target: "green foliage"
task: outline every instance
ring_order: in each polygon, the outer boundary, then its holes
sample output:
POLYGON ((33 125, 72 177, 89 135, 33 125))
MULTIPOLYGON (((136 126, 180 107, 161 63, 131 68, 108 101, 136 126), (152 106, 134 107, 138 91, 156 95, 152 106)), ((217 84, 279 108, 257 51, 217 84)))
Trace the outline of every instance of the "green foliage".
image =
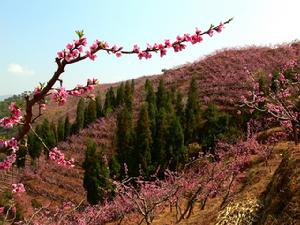
POLYGON ((163 79, 160 79, 158 89, 156 95, 156 101, 157 109, 159 110, 163 108, 166 108, 168 100, 168 95, 166 90, 165 87, 163 79))
POLYGON ((16 154, 16 164, 18 168, 23 168, 25 167, 25 163, 27 152, 27 147, 23 145, 20 145, 19 149, 16 154))
POLYGON ((101 96, 99 93, 96 97, 95 101, 96 103, 96 112, 97 118, 103 117, 104 116, 103 114, 102 103, 101 96))
POLYGON ((71 125, 69 120, 69 116, 68 113, 65 119, 65 123, 64 126, 65 130, 64 131, 64 135, 65 139, 70 136, 71 130, 71 125))
POLYGON ((64 140, 65 138, 65 124, 63 118, 60 118, 58 122, 57 129, 57 138, 59 142, 64 140))
MULTIPOLYGON (((119 164, 123 167, 124 162, 125 163, 127 164, 130 171, 132 171, 133 165, 134 165, 134 161, 132 158, 134 142, 134 131, 132 125, 132 116, 131 111, 128 110, 125 106, 118 114, 117 119, 116 140, 117 153, 117 157, 119 164)), ((124 171, 121 171, 121 175, 124 175, 124 171)))
POLYGON ((186 147, 184 145, 184 136, 182 128, 178 118, 174 117, 169 127, 168 138, 168 145, 167 158, 170 159, 170 169, 173 170, 177 170, 180 164, 182 165, 186 163, 188 155, 186 147))
POLYGON ((125 98, 125 89, 123 81, 118 88, 117 90, 116 101, 116 105, 118 106, 122 106, 124 104, 125 98))
POLYGON ((103 149, 99 151, 94 141, 89 140, 87 144, 87 148, 85 158, 83 165, 84 173, 83 185, 87 192, 87 199, 90 204, 94 205, 100 202, 103 202, 106 196, 108 191, 112 188, 112 186, 109 180, 109 174, 108 165, 105 164, 105 160, 103 158, 103 149))
MULTIPOLYGON (((35 160, 40 156, 42 149, 42 144, 41 142, 36 136, 33 132, 29 132, 28 135, 28 152, 30 156, 33 160, 35 160)), ((41 127, 38 125, 37 124, 35 131, 39 136, 42 132, 41 127)))
MULTIPOLYGON (((47 118, 45 118, 43 122, 39 131, 39 135, 47 146, 50 148, 54 147, 56 144, 55 135, 53 131, 50 126, 50 124, 47 118)), ((44 148, 44 153, 48 158, 49 154, 49 153, 47 148, 44 148)))
POLYGON ((187 103, 185 109, 185 122, 184 131, 185 143, 188 144, 199 140, 199 128, 201 121, 201 117, 200 106, 198 100, 197 90, 197 86, 195 77, 193 77, 191 81, 188 93, 188 98, 187 103))
POLYGON ((182 93, 178 92, 177 91, 175 106, 175 111, 176 115, 179 119, 180 123, 183 124, 184 122, 184 106, 182 98, 183 98, 182 93))
POLYGON ((115 179, 115 178, 119 178, 120 176, 121 165, 120 164, 118 161, 116 156, 114 154, 110 159, 109 164, 110 172, 111 176, 115 179))
POLYGON ((212 104, 210 104, 204 112, 203 115, 204 121, 202 130, 201 135, 202 133, 202 141, 203 147, 207 150, 213 149, 218 138, 228 130, 229 122, 229 118, 227 114, 222 112, 218 110, 216 106, 212 104))
POLYGON ((83 130, 85 118, 84 115, 85 107, 85 103, 83 98, 80 98, 80 99, 77 105, 77 109, 76 122, 75 121, 76 125, 76 131, 79 132, 82 128, 83 130))
POLYGON ((115 96, 114 91, 112 87, 111 86, 107 92, 106 91, 105 101, 104 105, 103 110, 104 115, 107 115, 112 112, 115 106, 115 96))
MULTIPOLYGON (((149 171, 149 167, 151 163, 151 151, 152 139, 150 127, 150 123, 148 113, 148 109, 147 104, 143 104, 141 107, 138 120, 137 122, 136 131, 136 135, 135 154, 137 158, 136 162, 140 167, 140 168, 146 176, 147 175, 149 171)), ((137 173, 138 169, 136 166, 135 170, 137 173)), ((138 175, 140 174, 135 174, 138 175)))
POLYGON ((163 108, 158 111, 156 121, 156 132, 153 147, 151 152, 153 165, 156 167, 158 165, 164 165, 166 162, 166 154, 168 130, 168 125, 166 113, 164 108, 163 108))
POLYGON ((125 106, 126 106, 128 110, 132 111, 133 97, 134 89, 131 88, 134 88, 134 82, 130 84, 129 81, 126 81, 125 86, 125 94, 124 98, 125 106))
POLYGON ((92 100, 90 100, 88 105, 86 109, 85 110, 84 122, 84 126, 86 127, 91 123, 95 122, 97 118, 96 102, 92 100))

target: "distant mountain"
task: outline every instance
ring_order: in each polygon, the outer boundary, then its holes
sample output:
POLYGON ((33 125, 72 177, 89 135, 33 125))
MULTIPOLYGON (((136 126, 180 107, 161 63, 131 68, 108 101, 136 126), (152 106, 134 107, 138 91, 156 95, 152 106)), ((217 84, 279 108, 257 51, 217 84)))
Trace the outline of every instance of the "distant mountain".
POLYGON ((1 95, 0 97, 0 101, 1 101, 7 98, 11 97, 11 95, 1 95))

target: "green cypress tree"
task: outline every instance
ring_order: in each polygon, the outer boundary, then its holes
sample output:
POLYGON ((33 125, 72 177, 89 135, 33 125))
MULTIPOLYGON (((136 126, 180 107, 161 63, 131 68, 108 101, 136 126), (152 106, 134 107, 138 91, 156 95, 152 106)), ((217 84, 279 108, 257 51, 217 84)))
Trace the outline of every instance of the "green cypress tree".
POLYGON ((157 112, 156 103, 156 98, 152 83, 151 81, 147 79, 145 83, 146 100, 148 107, 148 111, 150 123, 150 127, 152 135, 152 139, 154 140, 155 139, 156 129, 156 116, 157 112))
POLYGON ((99 93, 96 97, 95 102, 96 100, 96 110, 97 118, 103 117, 103 113, 102 104, 101 96, 99 93))
POLYGON ((90 101, 86 109, 85 114, 85 127, 91 123, 95 122, 97 118, 96 103, 95 101, 91 100, 90 101))
POLYGON ((54 135, 55 141, 55 146, 57 144, 58 140, 57 129, 55 124, 53 120, 50 125, 50 128, 54 135))
POLYGON ((188 144, 194 142, 199 141, 199 134, 198 136, 199 130, 199 125, 201 117, 200 112, 200 106, 198 100, 197 90, 196 81, 195 77, 192 77, 188 93, 188 98, 187 103, 185 109, 185 132, 184 130, 185 143, 188 144))
POLYGON ((133 78, 131 81, 131 91, 132 97, 134 95, 135 89, 135 82, 133 78))
POLYGON ((106 192, 112 188, 111 184, 109 180, 109 174, 108 165, 105 164, 102 153, 97 150, 97 146, 93 141, 89 140, 87 144, 87 148, 85 157, 85 161, 83 163, 84 174, 83 185, 87 193, 87 200, 90 204, 94 205, 104 200, 106 196, 106 192))
POLYGON ((229 118, 227 114, 222 112, 218 110, 216 106, 212 104, 209 104, 207 108, 204 112, 203 115, 204 121, 201 133, 202 135, 202 142, 203 148, 207 151, 211 151, 209 152, 214 153, 214 149, 217 139, 221 137, 221 135, 227 131, 228 130, 229 122, 229 118))
MULTIPOLYGON (((28 135, 28 152, 33 161, 35 161, 40 155, 42 151, 42 144, 41 142, 36 136, 33 132, 29 132, 28 135)), ((38 135, 41 135, 41 130, 40 125, 37 125, 35 131, 38 135)))
POLYGON ((125 175, 124 174, 124 163, 126 163, 128 167, 130 174, 132 171, 134 166, 134 162, 132 158, 133 154, 134 140, 134 131, 132 125, 132 118, 131 111, 128 110, 125 106, 118 114, 117 119, 116 140, 117 153, 117 157, 118 161, 121 166, 121 176, 125 175))
POLYGON ((16 154, 16 164, 18 168, 24 168, 25 166, 26 157, 27 153, 27 147, 23 146, 25 145, 20 145, 19 149, 16 154))
POLYGON ((59 142, 64 140, 65 138, 65 123, 63 119, 64 118, 60 118, 58 122, 57 129, 57 137, 59 142))
MULTIPOLYGON (((158 111, 157 115, 156 124, 156 132, 152 150, 151 155, 152 163, 155 167, 159 165, 163 166, 167 163, 166 160, 166 153, 167 141, 168 125, 166 112, 164 108, 163 108, 158 111)), ((160 169, 163 170, 163 168, 160 169)))
POLYGON ((166 108, 168 100, 168 95, 166 90, 165 87, 163 79, 160 79, 159 84, 156 95, 156 101, 157 109, 159 110, 163 108, 166 108))
POLYGON ((146 176, 150 171, 151 159, 151 152, 152 140, 150 127, 150 123, 148 113, 148 108, 147 104, 143 104, 141 107, 138 120, 137 122, 136 131, 136 135, 135 154, 138 160, 136 160, 139 166, 140 165, 142 170, 146 176))
POLYGON ((71 130, 71 125, 69 120, 69 116, 68 113, 65 119, 65 123, 64 126, 65 128, 64 133, 64 137, 65 139, 70 136, 71 130))
POLYGON ((112 88, 111 88, 106 92, 105 99, 105 100, 103 108, 103 113, 105 116, 112 112, 114 107, 113 108, 114 100, 114 95, 112 91, 111 93, 112 88))
POLYGON ((76 131, 79 132, 82 128, 83 130, 84 124, 84 119, 85 103, 83 98, 80 98, 80 99, 77 105, 76 118, 76 131))
POLYGON ((184 136, 182 128, 178 118, 175 115, 171 122, 169 129, 168 136, 168 146, 167 157, 170 161, 170 169, 173 170, 177 170, 179 166, 185 164, 186 160, 187 160, 188 154, 186 149, 184 145, 184 136))
POLYGON ((109 165, 111 177, 114 179, 116 179, 120 178, 120 174, 121 166, 119 162, 118 161, 117 157, 114 155, 110 158, 109 165))
POLYGON ((178 118, 182 126, 184 123, 184 105, 182 99, 182 93, 178 91, 176 97, 175 109, 176 115, 178 118))
MULTIPOLYGON (((53 131, 50 126, 50 124, 47 118, 45 118, 41 126, 41 134, 39 134, 41 138, 42 138, 44 142, 47 146, 49 148, 50 148, 54 147, 56 143, 55 138, 54 132, 53 131)), ((49 153, 47 148, 44 148, 44 152, 47 157, 49 156, 49 153)))
POLYGON ((132 111, 133 97, 133 92, 131 84, 130 85, 129 81, 126 81, 124 90, 125 94, 124 99, 125 105, 129 111, 132 111))
POLYGON ((118 88, 117 90, 116 101, 116 105, 117 107, 122 105, 124 104, 125 96, 125 90, 123 82, 122 82, 118 88))

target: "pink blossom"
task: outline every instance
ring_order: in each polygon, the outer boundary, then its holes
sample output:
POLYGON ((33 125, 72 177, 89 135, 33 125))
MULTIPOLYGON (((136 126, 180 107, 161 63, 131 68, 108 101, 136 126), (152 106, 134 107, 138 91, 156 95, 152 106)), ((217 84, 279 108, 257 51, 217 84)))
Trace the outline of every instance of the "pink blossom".
POLYGON ((221 21, 216 30, 219 34, 221 32, 224 26, 224 25, 221 21))
POLYGON ((72 43, 69 43, 65 46, 67 47, 65 48, 70 50, 74 47, 72 43))
POLYGON ((86 51, 86 54, 93 62, 97 56, 96 55, 91 53, 90 51, 86 51))
POLYGON ((133 52, 138 53, 140 52, 140 47, 139 46, 135 44, 133 48, 133 52))
POLYGON ((65 90, 62 86, 60 89, 56 90, 52 93, 52 99, 56 102, 57 102, 59 106, 60 106, 64 105, 67 100, 68 94, 67 90, 66 92, 65 90))
POLYGON ((15 193, 20 193, 25 192, 25 189, 23 184, 22 183, 18 183, 16 184, 12 184, 12 192, 15 193))
POLYGON ((59 51, 58 53, 57 51, 57 57, 60 59, 64 58, 64 52, 63 51, 59 51))
POLYGON ((21 110, 18 108, 14 102, 12 102, 9 107, 11 115, 10 117, 5 117, 1 119, 0 120, 0 126, 4 127, 5 128, 10 128, 14 125, 18 123, 19 123, 22 118, 21 114, 21 110))
POLYGON ((212 37, 214 32, 213 29, 209 29, 208 31, 208 35, 211 37, 212 37))
POLYGON ((168 48, 172 47, 172 45, 169 39, 166 39, 168 40, 164 40, 166 41, 164 42, 166 47, 168 48))
POLYGON ((122 54, 119 50, 119 52, 116 52, 116 55, 118 58, 122 56, 122 54))
POLYGON ((53 161, 57 163, 59 165, 61 165, 67 167, 74 167, 74 160, 73 158, 69 160, 65 160, 65 157, 63 153, 55 147, 55 148, 52 149, 49 154, 49 158, 53 161))

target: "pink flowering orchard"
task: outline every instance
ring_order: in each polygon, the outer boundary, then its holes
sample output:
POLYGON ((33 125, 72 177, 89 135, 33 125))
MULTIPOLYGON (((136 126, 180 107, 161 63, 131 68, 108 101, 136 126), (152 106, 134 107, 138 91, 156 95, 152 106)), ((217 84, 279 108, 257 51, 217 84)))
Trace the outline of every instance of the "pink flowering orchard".
MULTIPOLYGON (((90 94, 94 89, 94 85, 98 84, 96 79, 88 79, 86 85, 77 85, 73 90, 66 90, 63 85, 63 80, 59 77, 65 72, 65 67, 71 64, 77 63, 86 59, 95 60, 97 56, 96 53, 99 51, 104 51, 109 54, 113 54, 117 57, 128 54, 136 54, 139 59, 150 59, 153 53, 159 53, 161 57, 165 56, 168 50, 173 49, 175 53, 184 50, 187 43, 195 44, 202 42, 204 34, 212 37, 215 32, 220 33, 226 24, 232 21, 232 18, 215 26, 211 25, 208 30, 202 31, 198 29, 192 34, 177 35, 175 42, 168 39, 161 43, 148 44, 143 50, 139 46, 134 45, 132 50, 125 51, 122 47, 115 45, 111 46, 106 42, 96 39, 89 47, 87 39, 84 36, 83 31, 76 31, 78 38, 72 42, 68 43, 65 48, 57 52, 57 56, 55 60, 57 68, 52 76, 44 86, 42 84, 34 89, 33 94, 25 97, 26 105, 24 109, 18 108, 15 103, 11 103, 10 108, 11 116, 0 119, 0 126, 6 128, 10 128, 14 126, 19 126, 20 128, 17 135, 8 140, 0 140, 1 153, 8 150, 9 154, 0 164, 0 170, 6 170, 12 167, 16 160, 16 153, 19 149, 18 144, 32 128, 32 124, 41 116, 46 108, 46 103, 45 98, 51 94, 51 99, 61 106, 65 104, 69 96, 82 96, 90 93, 87 97, 94 98, 94 94, 90 94), (39 112, 36 116, 33 112, 33 106, 38 105, 39 112), (58 81, 60 85, 59 89, 53 87, 58 81)), ((74 165, 73 159, 66 160, 63 153, 55 147, 49 152, 49 158, 60 165, 71 167, 74 165)), ((23 192, 25 190, 22 184, 15 184, 13 187, 13 192, 23 192)))
POLYGON ((285 63, 279 71, 269 75, 266 80, 264 84, 260 84, 257 79, 253 77, 252 84, 252 91, 248 92, 248 96, 242 96, 243 104, 252 110, 256 110, 261 112, 265 112, 275 119, 279 121, 286 128, 292 133, 295 144, 298 144, 299 140, 300 117, 299 110, 300 88, 299 90, 300 75, 299 71, 300 67, 298 62, 296 60, 292 60, 287 63, 285 63))

